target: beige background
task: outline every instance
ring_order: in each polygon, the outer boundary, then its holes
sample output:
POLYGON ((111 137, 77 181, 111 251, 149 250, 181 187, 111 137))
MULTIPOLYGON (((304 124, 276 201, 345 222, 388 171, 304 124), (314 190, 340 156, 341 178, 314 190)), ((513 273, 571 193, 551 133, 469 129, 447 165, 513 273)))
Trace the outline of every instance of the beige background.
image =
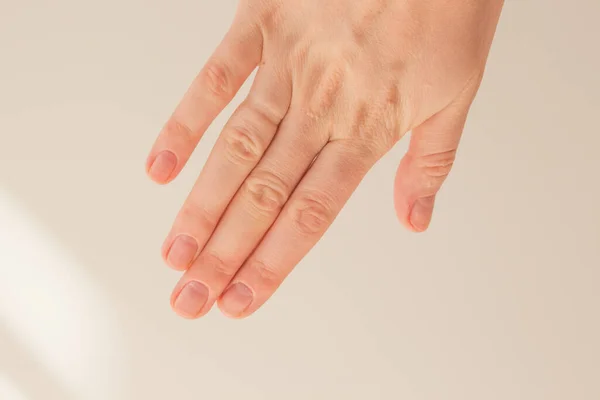
POLYGON ((227 116, 218 119, 180 180, 168 188, 157 188, 144 177, 144 160, 155 135, 226 29, 235 6, 234 1, 179 0, 0 0, 0 399, 30 399, 243 399, 256 400, 295 399, 528 400, 600 400, 600 131, 597 124, 600 106, 599 1, 517 0, 507 2, 481 93, 474 106, 456 169, 443 192, 431 231, 423 236, 406 233, 396 221, 392 204, 393 175, 407 143, 400 145, 373 170, 327 235, 262 311, 245 322, 232 322, 213 311, 205 320, 189 323, 171 313, 167 299, 178 276, 161 264, 159 246, 227 116))

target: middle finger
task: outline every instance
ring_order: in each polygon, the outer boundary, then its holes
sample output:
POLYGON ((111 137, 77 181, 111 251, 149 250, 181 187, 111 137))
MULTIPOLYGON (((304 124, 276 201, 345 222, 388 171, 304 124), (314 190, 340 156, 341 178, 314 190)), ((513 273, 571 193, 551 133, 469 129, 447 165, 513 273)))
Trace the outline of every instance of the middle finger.
POLYGON ((237 271, 257 246, 278 216, 291 194, 310 166, 312 162, 327 142, 328 138, 325 130, 317 126, 310 119, 303 121, 303 117, 291 111, 281 125, 280 130, 264 157, 239 190, 220 222, 210 240, 196 261, 183 277, 174 292, 173 303, 176 312, 184 316, 196 317, 206 313, 229 283, 237 271), (187 288, 195 289, 203 286, 206 299, 194 299, 181 291, 187 288))

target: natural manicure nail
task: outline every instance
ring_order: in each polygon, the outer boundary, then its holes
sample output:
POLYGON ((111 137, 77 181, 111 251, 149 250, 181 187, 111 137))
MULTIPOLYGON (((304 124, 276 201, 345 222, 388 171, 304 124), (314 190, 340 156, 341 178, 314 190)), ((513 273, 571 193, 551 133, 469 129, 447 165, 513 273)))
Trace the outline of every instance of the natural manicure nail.
POLYGON ((253 293, 247 286, 242 283, 236 283, 227 290, 223 296, 221 302, 221 307, 225 313, 233 317, 239 317, 249 308, 253 300, 253 293))
POLYGON ((157 155, 155 159, 149 169, 149 174, 152 179, 158 182, 163 183, 167 182, 173 173, 177 165, 177 158, 173 152, 169 151, 163 151, 157 155))
POLYGON ((410 217, 410 222, 414 229, 420 232, 427 230, 431 222, 432 215, 435 197, 429 197, 423 198, 417 200, 413 206, 410 217))
POLYGON ((189 236, 185 235, 179 235, 174 241, 167 255, 167 261, 170 266, 179 270, 187 269, 190 265, 198 252, 198 245, 196 240, 189 236))
POLYGON ((175 300, 174 305, 175 311, 180 315, 187 318, 195 318, 200 314, 206 303, 208 298, 208 289, 203 283, 192 281, 186 284, 175 300))

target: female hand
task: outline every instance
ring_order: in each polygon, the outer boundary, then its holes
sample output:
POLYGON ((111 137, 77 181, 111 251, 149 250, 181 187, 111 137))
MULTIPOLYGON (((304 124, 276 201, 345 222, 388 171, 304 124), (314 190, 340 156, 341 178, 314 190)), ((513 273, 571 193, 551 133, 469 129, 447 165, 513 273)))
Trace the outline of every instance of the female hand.
POLYGON ((400 165, 396 179, 395 202, 398 218, 409 229, 419 232, 427 228, 431 219, 435 197, 452 166, 470 105, 478 89, 503 2, 495 0, 241 0, 231 28, 160 133, 146 165, 151 179, 165 185, 179 174, 207 128, 231 100, 252 72, 259 67, 250 93, 228 121, 164 244, 163 255, 170 266, 185 272, 172 297, 172 306, 182 317, 195 318, 206 314, 217 300, 222 311, 230 317, 245 317, 256 311, 325 232, 370 168, 408 132, 413 131, 409 150, 400 165))

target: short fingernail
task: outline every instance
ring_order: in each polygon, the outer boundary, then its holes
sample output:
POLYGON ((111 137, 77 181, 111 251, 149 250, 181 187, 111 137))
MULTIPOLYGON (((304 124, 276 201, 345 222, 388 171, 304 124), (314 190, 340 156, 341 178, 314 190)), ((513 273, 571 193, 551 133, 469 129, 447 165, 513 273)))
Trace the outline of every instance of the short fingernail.
POLYGON ((208 288, 202 283, 195 281, 191 281, 186 284, 175 300, 174 305, 175 311, 180 315, 187 318, 194 318, 198 316, 206 304, 208 297, 208 288))
POLYGON ((162 183, 167 182, 173 173, 177 165, 177 158, 173 152, 169 151, 163 151, 157 155, 155 159, 149 169, 149 174, 152 179, 158 182, 162 183))
POLYGON ((428 197, 426 198, 422 198, 417 200, 413 206, 410 217, 410 222, 415 230, 421 232, 427 230, 431 222, 432 215, 433 209, 434 197, 428 197))
POLYGON ((250 306, 253 300, 253 293, 244 283, 236 283, 226 291, 221 300, 221 307, 224 312, 230 316, 237 317, 244 313, 250 306))
POLYGON ((167 262, 172 267, 181 270, 187 269, 190 265, 195 257, 198 250, 198 245, 196 240, 189 236, 185 235, 179 235, 174 241, 167 255, 167 262))

